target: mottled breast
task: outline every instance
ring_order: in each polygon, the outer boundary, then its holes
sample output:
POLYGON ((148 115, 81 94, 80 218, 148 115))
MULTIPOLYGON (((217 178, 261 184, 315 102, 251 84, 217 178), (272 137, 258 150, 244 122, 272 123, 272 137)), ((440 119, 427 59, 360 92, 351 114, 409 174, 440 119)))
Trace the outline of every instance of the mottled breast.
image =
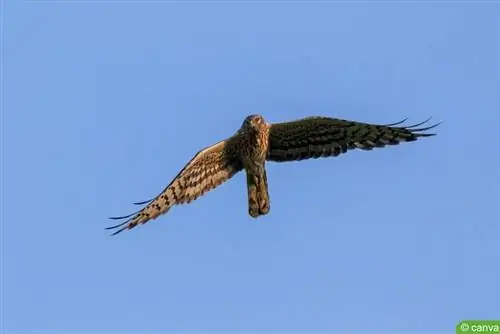
POLYGON ((242 150, 242 161, 245 169, 251 173, 262 173, 264 168, 268 150, 269 142, 269 129, 265 125, 260 127, 257 131, 245 131, 245 140, 246 144, 242 150))

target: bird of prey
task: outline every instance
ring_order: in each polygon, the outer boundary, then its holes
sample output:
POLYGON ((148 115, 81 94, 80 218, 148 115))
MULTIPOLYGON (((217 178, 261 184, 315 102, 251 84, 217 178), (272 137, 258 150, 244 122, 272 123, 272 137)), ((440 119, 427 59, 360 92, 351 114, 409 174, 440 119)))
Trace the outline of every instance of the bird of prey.
POLYGON ((144 224, 166 213, 175 205, 189 203, 228 180, 243 169, 246 173, 248 200, 248 214, 255 218, 270 212, 270 203, 265 165, 267 161, 280 162, 297 161, 312 158, 336 156, 353 149, 371 150, 374 148, 414 141, 422 137, 434 136, 435 133, 423 133, 440 124, 418 128, 428 122, 430 118, 423 122, 409 126, 400 126, 405 120, 391 124, 379 125, 326 117, 308 117, 294 121, 278 123, 269 123, 260 115, 251 115, 246 117, 238 131, 232 136, 213 145, 200 150, 184 167, 164 190, 156 197, 147 201, 134 203, 140 205, 147 204, 144 208, 127 216, 119 217, 111 217, 111 219, 126 219, 126 221, 106 229, 118 229, 111 235, 116 235, 124 230, 133 228, 140 224, 144 224))

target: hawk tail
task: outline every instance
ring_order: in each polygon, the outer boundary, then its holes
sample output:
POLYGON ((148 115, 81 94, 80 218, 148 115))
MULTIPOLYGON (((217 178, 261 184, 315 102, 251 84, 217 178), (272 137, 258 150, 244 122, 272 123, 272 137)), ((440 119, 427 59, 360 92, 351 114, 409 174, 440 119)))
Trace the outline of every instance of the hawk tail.
POLYGON ((252 175, 246 172, 247 179, 248 201, 248 207, 249 215, 254 218, 257 218, 258 216, 267 214, 270 210, 270 204, 269 197, 266 171, 264 170, 262 174, 256 175, 252 175))

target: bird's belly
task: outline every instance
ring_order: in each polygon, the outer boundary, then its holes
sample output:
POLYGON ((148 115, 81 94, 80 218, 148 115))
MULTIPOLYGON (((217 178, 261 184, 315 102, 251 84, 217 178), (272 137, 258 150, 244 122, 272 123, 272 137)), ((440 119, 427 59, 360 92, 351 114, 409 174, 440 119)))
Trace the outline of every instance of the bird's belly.
POLYGON ((242 160, 244 168, 249 174, 255 175, 259 175, 263 173, 265 166, 265 158, 256 158, 246 157, 242 159, 242 160))

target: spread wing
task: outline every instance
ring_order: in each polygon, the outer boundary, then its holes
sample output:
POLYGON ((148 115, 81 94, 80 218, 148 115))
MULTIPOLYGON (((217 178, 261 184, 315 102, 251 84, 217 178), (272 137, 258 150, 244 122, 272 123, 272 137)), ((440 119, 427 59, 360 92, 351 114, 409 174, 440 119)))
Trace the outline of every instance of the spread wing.
POLYGON ((271 124, 270 131, 268 160, 277 162, 294 161, 312 158, 335 156, 356 148, 367 150, 388 145, 396 145, 402 142, 414 141, 421 137, 427 137, 436 135, 422 132, 436 127, 440 123, 430 126, 418 128, 428 122, 430 118, 423 122, 409 126, 398 126, 407 120, 390 124, 380 125, 323 117, 310 117, 289 122, 271 124))
POLYGON ((159 216, 168 212, 173 205, 189 203, 228 180, 243 168, 237 153, 237 149, 242 137, 237 135, 215 144, 198 152, 179 173, 165 189, 156 197, 150 200, 134 204, 147 204, 145 207, 138 211, 129 215, 120 217, 111 217, 111 219, 126 219, 126 221, 114 226, 109 227, 106 229, 113 229, 120 228, 111 235, 115 235, 127 229, 131 229, 140 224, 144 224, 150 220, 155 219, 159 216))

